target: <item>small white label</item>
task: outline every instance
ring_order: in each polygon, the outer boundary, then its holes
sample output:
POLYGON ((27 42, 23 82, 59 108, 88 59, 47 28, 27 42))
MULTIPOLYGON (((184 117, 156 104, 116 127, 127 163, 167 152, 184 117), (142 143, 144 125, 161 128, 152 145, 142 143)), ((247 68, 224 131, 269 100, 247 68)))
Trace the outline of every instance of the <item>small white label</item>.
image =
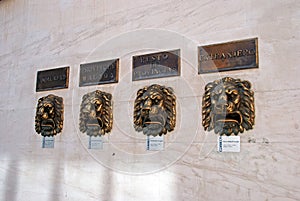
POLYGON ((48 136, 50 137, 43 137, 42 148, 54 148, 54 144, 55 138, 52 136, 48 136))
POLYGON ((221 152, 240 152, 240 136, 219 136, 218 139, 218 151, 221 152))
POLYGON ((102 151, 103 147, 103 142, 102 137, 97 136, 97 137, 92 136, 92 138, 90 135, 89 142, 89 149, 101 149, 102 151))
POLYGON ((147 144, 147 150, 152 151, 157 151, 164 150, 164 137, 162 136, 157 136, 155 137, 151 136, 147 136, 147 141, 146 146, 147 144))

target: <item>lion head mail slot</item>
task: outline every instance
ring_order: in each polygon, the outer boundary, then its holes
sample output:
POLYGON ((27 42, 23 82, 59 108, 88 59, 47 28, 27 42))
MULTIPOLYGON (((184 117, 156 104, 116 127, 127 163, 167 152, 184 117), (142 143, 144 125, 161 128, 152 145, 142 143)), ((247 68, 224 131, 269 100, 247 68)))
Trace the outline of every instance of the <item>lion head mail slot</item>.
POLYGON ((134 127, 137 132, 143 131, 144 135, 160 136, 170 131, 174 130, 176 122, 176 97, 173 92, 173 89, 168 87, 157 85, 159 84, 152 84, 154 85, 144 87, 144 88, 138 90, 134 105, 134 127))
POLYGON ((43 97, 38 100, 37 109, 36 107, 35 125, 35 129, 37 133, 42 135, 43 136, 53 136, 61 132, 63 128, 63 115, 64 111, 63 98, 50 94, 50 95, 43 97))
POLYGON ((244 130, 248 130, 253 128, 255 116, 254 97, 254 93, 251 89, 251 85, 249 81, 245 81, 228 77, 223 78, 209 83, 205 86, 205 92, 202 99, 202 124, 205 130, 209 131, 214 129, 215 134, 225 135, 224 134, 228 136, 232 134, 237 135, 244 132, 244 130))
POLYGON ((80 110, 79 128, 82 133, 86 133, 89 136, 101 136, 107 133, 111 132, 113 122, 112 103, 112 95, 108 93, 100 91, 101 90, 96 90, 96 91, 85 94, 82 99, 80 110))

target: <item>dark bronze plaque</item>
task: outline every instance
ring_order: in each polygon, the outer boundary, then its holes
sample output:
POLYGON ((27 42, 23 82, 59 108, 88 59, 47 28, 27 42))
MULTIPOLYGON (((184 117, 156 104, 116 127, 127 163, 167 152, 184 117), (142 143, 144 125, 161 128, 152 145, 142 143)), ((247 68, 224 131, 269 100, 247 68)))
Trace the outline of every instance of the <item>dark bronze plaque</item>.
POLYGON ((79 86, 87 86, 105 84, 118 82, 119 59, 113 59, 115 60, 110 60, 91 63, 83 64, 80 65, 80 75, 79 86))
POLYGON ((38 71, 37 74, 36 90, 37 92, 41 91, 45 91, 59 89, 68 88, 69 78, 69 67, 63 67, 65 68, 60 68, 47 70, 43 71, 38 71))
POLYGON ((135 56, 133 56, 133 66, 132 79, 133 81, 140 80, 155 78, 167 77, 174 76, 179 76, 180 74, 180 50, 178 49, 179 50, 167 51, 161 52, 143 55, 135 56))
POLYGON ((215 72, 233 70, 252 68, 258 68, 258 42, 257 38, 253 38, 255 39, 250 39, 230 42, 226 43, 203 46, 198 47, 198 55, 199 67, 198 74, 203 73, 215 72))

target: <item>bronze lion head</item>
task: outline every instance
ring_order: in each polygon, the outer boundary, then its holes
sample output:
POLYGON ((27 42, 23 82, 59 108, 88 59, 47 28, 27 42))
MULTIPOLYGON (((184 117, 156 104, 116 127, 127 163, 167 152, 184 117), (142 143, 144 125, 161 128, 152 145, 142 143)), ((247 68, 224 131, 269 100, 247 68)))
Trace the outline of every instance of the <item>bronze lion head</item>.
POLYGON ((255 116, 254 97, 250 82, 232 78, 228 77, 223 78, 209 83, 205 86, 205 92, 203 96, 202 103, 202 125, 204 126, 204 130, 208 130, 209 131, 213 129, 216 134, 224 135, 223 134, 228 136, 232 134, 237 135, 244 132, 244 130, 248 130, 253 128, 255 116))
POLYGON ((150 135, 155 136, 165 134, 169 131, 174 130, 176 122, 176 98, 173 92, 172 88, 168 88, 164 86, 161 86, 157 84, 153 84, 153 85, 145 87, 139 90, 138 90, 134 105, 134 127, 137 132, 143 131, 144 135, 150 135))
POLYGON ((53 136, 61 132, 63 127, 63 98, 50 94, 50 95, 43 97, 38 100, 37 109, 36 107, 35 125, 35 129, 37 133, 42 135, 43 136, 53 136))
POLYGON ((113 119, 112 106, 111 99, 112 101, 112 95, 108 93, 100 91, 101 90, 96 90, 96 91, 85 94, 82 99, 80 110, 80 120, 79 127, 81 132, 86 134, 90 136, 100 136, 110 132, 112 128, 113 119))

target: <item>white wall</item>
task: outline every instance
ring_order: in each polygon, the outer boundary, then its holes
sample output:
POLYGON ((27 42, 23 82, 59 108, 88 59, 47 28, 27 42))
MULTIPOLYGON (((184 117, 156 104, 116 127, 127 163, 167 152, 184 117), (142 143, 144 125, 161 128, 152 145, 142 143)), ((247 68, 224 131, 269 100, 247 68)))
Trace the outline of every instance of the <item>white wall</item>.
POLYGON ((167 1, 93 0, 42 0, 1 0, 0 5, 0 123, 0 200, 12 201, 59 200, 83 201, 100 200, 118 201, 139 200, 158 200, 169 201, 192 200, 273 200, 280 201, 300 200, 299 180, 300 168, 300 133, 299 129, 300 105, 299 34, 300 6, 298 0, 271 0, 259 1, 211 0, 167 1), (218 153, 216 149, 217 136, 211 132, 204 132, 201 123, 201 100, 205 83, 225 76, 230 76, 247 80, 252 83, 255 94, 256 120, 254 129, 241 135, 241 153, 218 153), (163 84, 174 88, 177 99, 177 123, 175 131, 166 136, 166 149, 162 152, 145 152, 145 136, 134 131, 132 121, 133 103, 137 89, 153 83, 163 84), (197 46, 250 38, 258 37, 259 57, 259 69, 254 69, 199 75, 197 71, 197 46), (87 150, 87 137, 78 130, 79 107, 82 95, 96 89, 112 93, 114 104, 114 126, 111 134, 106 136, 103 150, 87 150), (131 57, 134 55, 181 48, 182 73, 179 77, 131 82, 131 57), (34 127, 35 108, 38 98, 51 93, 64 97, 65 119, 62 134, 56 137, 55 149, 41 149, 42 137, 36 134, 34 127), (116 84, 78 88, 80 63, 104 60, 120 57, 120 81, 116 84), (70 88, 46 92, 35 92, 36 71, 63 66, 70 66, 70 88))

